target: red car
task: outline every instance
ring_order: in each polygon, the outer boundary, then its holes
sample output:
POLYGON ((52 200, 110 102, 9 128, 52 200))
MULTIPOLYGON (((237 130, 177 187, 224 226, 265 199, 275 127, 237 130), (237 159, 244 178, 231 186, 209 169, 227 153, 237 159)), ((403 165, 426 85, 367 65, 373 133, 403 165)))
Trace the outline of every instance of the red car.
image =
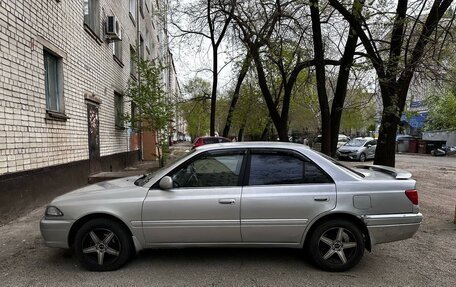
POLYGON ((215 136, 203 136, 205 137, 200 137, 196 138, 193 144, 193 149, 200 146, 208 144, 220 143, 227 142, 231 142, 231 140, 227 138, 223 137, 215 136))

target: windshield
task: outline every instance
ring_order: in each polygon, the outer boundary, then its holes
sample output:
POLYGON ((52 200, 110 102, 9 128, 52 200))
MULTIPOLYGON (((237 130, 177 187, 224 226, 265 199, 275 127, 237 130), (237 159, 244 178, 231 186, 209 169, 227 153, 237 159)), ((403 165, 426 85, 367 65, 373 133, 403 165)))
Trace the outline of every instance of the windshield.
POLYGON ((167 162, 165 166, 155 171, 143 175, 136 180, 134 184, 138 186, 143 186, 153 178, 155 174, 169 167, 176 162, 190 155, 195 152, 195 148, 191 150, 186 150, 181 152, 183 153, 178 153, 178 155, 176 155, 172 153, 168 157, 168 158, 167 162))
POLYGON ((355 147, 359 147, 363 146, 366 142, 366 140, 362 139, 354 139, 344 145, 346 146, 355 147))

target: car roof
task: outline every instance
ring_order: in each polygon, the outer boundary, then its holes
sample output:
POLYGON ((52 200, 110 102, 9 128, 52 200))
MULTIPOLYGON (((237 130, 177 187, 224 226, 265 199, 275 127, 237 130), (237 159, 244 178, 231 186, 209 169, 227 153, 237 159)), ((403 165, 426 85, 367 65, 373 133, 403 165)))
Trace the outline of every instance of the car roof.
POLYGON ((374 138, 370 137, 357 137, 353 139, 364 140, 374 140, 374 138))
POLYGON ((304 148, 309 149, 309 147, 305 145, 296 143, 284 142, 276 142, 256 141, 250 142, 238 142, 220 143, 216 143, 208 145, 204 145, 196 148, 196 150, 214 150, 224 148, 276 148, 295 149, 304 148))

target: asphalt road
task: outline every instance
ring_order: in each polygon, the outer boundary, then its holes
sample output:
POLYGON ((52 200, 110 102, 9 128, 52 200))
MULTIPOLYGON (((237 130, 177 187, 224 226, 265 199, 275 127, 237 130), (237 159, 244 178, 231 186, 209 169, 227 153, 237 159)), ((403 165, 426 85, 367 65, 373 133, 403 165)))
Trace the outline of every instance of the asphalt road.
POLYGON ((35 210, 26 216, 0 227, 0 286, 454 286, 456 282, 456 225, 452 223, 456 201, 456 157, 437 158, 426 156, 399 155, 397 167, 409 170, 414 174, 420 194, 420 203, 425 219, 418 233, 410 240, 376 246, 372 253, 367 252, 359 265, 345 273, 329 273, 318 270, 307 261, 305 255, 298 250, 276 249, 204 249, 150 250, 139 253, 126 267, 114 272, 96 273, 82 270, 72 252, 44 247, 40 237, 38 223, 45 207, 35 210))

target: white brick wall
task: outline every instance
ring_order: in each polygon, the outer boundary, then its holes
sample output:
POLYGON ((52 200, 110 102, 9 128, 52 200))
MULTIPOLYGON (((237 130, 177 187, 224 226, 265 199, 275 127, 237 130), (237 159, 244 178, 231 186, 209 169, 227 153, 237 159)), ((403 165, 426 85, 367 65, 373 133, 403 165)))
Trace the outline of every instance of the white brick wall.
MULTIPOLYGON (((130 44, 134 46, 136 39, 136 29, 129 15, 129 0, 100 0, 100 36, 103 41, 100 45, 83 27, 83 0, 33 0, 8 0, 0 2, 0 174, 9 173, 88 159, 87 108, 84 96, 86 92, 93 93, 101 99, 102 103, 99 108, 101 156, 128 151, 128 142, 127 131, 115 129, 114 91, 123 93, 130 77, 130 44), (70 118, 66 121, 45 120, 46 108, 43 54, 43 46, 47 41, 64 53, 63 67, 65 114, 70 118), (114 14, 118 17, 124 30, 122 43, 123 47, 123 68, 113 59, 112 46, 104 40, 102 28, 105 16, 114 14)), ((141 35, 147 41, 145 24, 155 48, 160 47, 157 41, 156 23, 152 26, 150 13, 144 5, 144 21, 141 17, 141 35)), ((156 57, 157 51, 150 47, 151 51, 150 58, 156 57)), ((129 104, 125 103, 124 111, 130 111, 129 104)))

